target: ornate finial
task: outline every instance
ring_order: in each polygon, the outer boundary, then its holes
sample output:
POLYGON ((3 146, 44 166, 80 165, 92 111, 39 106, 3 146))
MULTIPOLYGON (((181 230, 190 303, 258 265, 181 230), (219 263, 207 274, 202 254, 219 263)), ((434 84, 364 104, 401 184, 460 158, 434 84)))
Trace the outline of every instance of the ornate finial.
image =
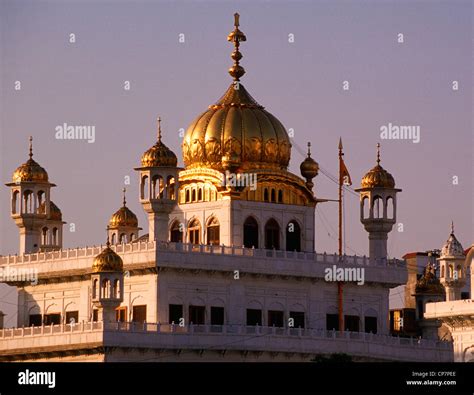
POLYGON ((380 162, 380 143, 377 143, 377 164, 381 163, 380 162))
POLYGON ((126 204, 126 189, 124 186, 123 191, 123 205, 125 208, 126 204))
POLYGON ((33 144, 32 146, 33 137, 31 136, 29 136, 29 155, 30 159, 32 158, 33 154, 33 144))
POLYGON ((340 138, 338 148, 340 151, 343 149, 342 140, 341 136, 340 138))
POLYGON ((451 234, 454 234, 454 223, 452 220, 451 227, 451 234))
POLYGON ((161 117, 159 117, 157 118, 158 126, 158 142, 161 142, 161 117))
POLYGON ((109 232, 110 229, 108 225, 107 228, 107 238, 106 245, 108 249, 110 247, 109 232))
POLYGON ((311 144, 309 141, 307 144, 308 150, 307 155, 309 159, 311 156, 311 144))
POLYGON ((227 40, 234 43, 235 50, 232 53, 231 57, 234 61, 234 65, 229 69, 229 73, 234 79, 234 81, 239 81, 241 77, 245 74, 244 68, 240 66, 239 62, 242 57, 242 55, 239 50, 240 42, 242 41, 246 41, 246 37, 244 33, 239 30, 239 14, 235 12, 234 17, 234 29, 228 36, 227 40))

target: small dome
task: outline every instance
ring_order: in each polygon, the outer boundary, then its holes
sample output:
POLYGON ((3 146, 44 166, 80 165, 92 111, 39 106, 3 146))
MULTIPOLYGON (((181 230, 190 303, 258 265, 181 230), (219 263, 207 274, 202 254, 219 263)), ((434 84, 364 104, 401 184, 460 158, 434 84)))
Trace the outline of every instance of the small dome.
POLYGON ((30 137, 29 159, 23 164, 18 167, 14 172, 12 176, 12 181, 16 183, 19 182, 39 182, 48 183, 48 174, 44 168, 39 165, 36 161, 32 159, 33 154, 32 151, 32 137, 30 137))
POLYGON ((125 191, 125 187, 123 190, 124 195, 123 198, 123 206, 112 215, 109 222, 109 228, 126 227, 138 227, 138 221, 137 216, 126 206, 125 191))
POLYGON ((94 258, 92 269, 92 273, 107 272, 118 272, 123 271, 123 262, 120 256, 113 251, 110 247, 110 243, 108 241, 106 248, 99 254, 94 258))
POLYGON ((395 181, 392 175, 387 171, 380 165, 380 144, 377 144, 377 165, 367 172, 362 179, 361 184, 361 188, 395 188, 395 181))
POLYGON ((445 244, 442 248, 440 256, 440 258, 449 257, 461 257, 461 258, 465 256, 463 247, 454 234, 454 226, 452 225, 451 233, 448 239, 445 244))
POLYGON ((142 167, 177 167, 177 157, 174 152, 169 149, 161 140, 161 120, 162 119, 158 118, 158 141, 149 149, 142 155, 141 160, 142 167))
POLYGON ((319 168, 319 164, 312 158, 311 157, 310 147, 310 143, 308 143, 308 154, 304 161, 300 164, 300 171, 302 176, 307 179, 311 179, 317 176, 318 174, 319 168))
MULTIPOLYGON (((60 209, 58 207, 53 201, 50 201, 50 214, 48 219, 59 221, 62 221, 62 213, 60 209)), ((45 214, 46 210, 46 203, 44 200, 39 207, 38 209, 38 213, 41 214, 45 214)))
POLYGON ((445 291, 442 285, 436 275, 434 267, 430 264, 428 264, 425 269, 423 276, 417 281, 415 291, 418 294, 424 293, 425 294, 435 294, 444 295, 445 291))

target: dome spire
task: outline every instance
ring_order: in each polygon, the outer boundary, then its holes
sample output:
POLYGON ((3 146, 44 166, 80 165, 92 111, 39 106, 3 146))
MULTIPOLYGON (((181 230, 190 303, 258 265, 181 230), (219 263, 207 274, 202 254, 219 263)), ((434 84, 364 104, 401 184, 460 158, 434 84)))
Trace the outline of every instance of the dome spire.
POLYGON ((229 69, 229 73, 233 78, 235 82, 239 82, 241 77, 245 74, 245 69, 238 63, 242 57, 240 50, 239 52, 240 41, 246 41, 246 37, 244 33, 239 30, 239 19, 240 15, 236 12, 234 15, 234 30, 228 35, 227 40, 234 43, 234 50, 231 55, 231 57, 234 61, 234 65, 229 69))
POLYGON ((451 234, 454 234, 454 222, 452 219, 451 226, 451 234))
POLYGON ((308 150, 307 155, 308 158, 312 157, 311 156, 311 142, 308 142, 307 145, 308 150))
POLYGON ((380 143, 377 143, 377 161, 376 159, 378 166, 380 162, 380 143))
POLYGON ((29 136, 29 158, 32 159, 33 155, 33 143, 32 145, 33 137, 31 136, 29 136))
POLYGON ((124 186, 123 191, 123 207, 126 207, 126 189, 124 186))
POLYGON ((159 142, 161 143, 161 139, 162 135, 161 130, 161 117, 158 116, 157 121, 158 129, 157 133, 158 141, 159 142))

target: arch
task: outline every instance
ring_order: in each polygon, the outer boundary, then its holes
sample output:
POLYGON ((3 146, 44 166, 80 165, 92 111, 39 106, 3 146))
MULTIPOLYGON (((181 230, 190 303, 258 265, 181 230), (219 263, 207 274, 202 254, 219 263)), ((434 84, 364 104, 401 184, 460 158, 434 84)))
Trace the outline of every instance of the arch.
POLYGON ((286 231, 286 251, 294 251, 301 252, 301 229, 299 224, 296 220, 292 220, 287 224, 286 231))
POLYGON ((395 212, 394 211, 394 201, 392 197, 390 195, 386 200, 386 214, 388 219, 394 219, 395 212))
POLYGON ((364 316, 369 317, 378 317, 378 312, 372 308, 369 308, 365 310, 364 316))
POLYGON ((143 175, 145 176, 142 176, 140 186, 140 193, 141 199, 148 199, 149 191, 148 182, 149 184, 149 179, 147 175, 143 175))
POLYGON ((274 218, 270 218, 265 225, 265 249, 273 249, 280 250, 280 226, 274 218))
POLYGON ((193 219, 189 221, 188 229, 188 233, 189 243, 194 244, 200 244, 201 238, 200 239, 201 231, 201 225, 198 219, 193 219))
POLYGON ((276 202, 276 195, 275 190, 273 187, 271 190, 271 202, 274 203, 276 202))
POLYGON ((451 263, 448 267, 449 274, 449 278, 454 278, 454 268, 452 264, 451 263))
POLYGON ((116 244, 116 235, 117 234, 113 233, 111 238, 111 242, 112 244, 116 244))
POLYGON ((132 242, 135 238, 134 232, 133 234, 132 232, 129 236, 129 241, 132 242))
POLYGON ((462 265, 460 264, 458 264, 456 268, 458 278, 462 278, 463 273, 462 269, 462 265))
POLYGON ((259 248, 259 226, 257 221, 252 215, 246 218, 243 226, 243 230, 244 238, 243 236, 244 243, 244 247, 249 248, 259 248))
POLYGON ((11 211, 12 209, 12 214, 16 214, 19 213, 19 202, 18 195, 19 197, 19 192, 18 190, 14 190, 12 194, 12 206, 11 211))
POLYGON ((198 190, 197 200, 200 201, 204 200, 203 199, 203 194, 202 187, 199 187, 198 190))
POLYGON ((196 201, 196 188, 193 188, 191 194, 191 201, 194 202, 196 201))
POLYGON ((265 188, 264 191, 264 201, 267 202, 269 201, 269 193, 267 188, 265 188))
POLYGON ((373 200, 372 204, 372 208, 373 218, 383 218, 383 200, 380 196, 376 195, 373 200))
POLYGON ((42 237, 41 241, 42 245, 48 245, 48 229, 47 227, 43 227, 42 230, 42 237))
POLYGON ((113 285, 113 297, 119 299, 121 298, 120 280, 119 279, 115 279, 113 285))
POLYGON ((204 300, 202 298, 198 297, 193 297, 190 302, 190 305, 197 306, 205 306, 206 304, 204 300))
POLYGON ((364 196, 362 200, 362 210, 361 208, 362 218, 365 219, 366 219, 370 217, 370 211, 369 198, 366 196, 364 196))
POLYGON ((225 307, 225 301, 220 298, 216 298, 211 301, 210 305, 214 307, 225 307))
POLYGON ((184 303, 182 298, 178 296, 174 295, 169 298, 169 304, 183 305, 184 303))
POLYGON ((101 294, 102 298, 109 298, 110 296, 110 280, 108 279, 104 279, 102 280, 101 289, 101 294))
POLYGON ((92 298, 94 299, 98 297, 98 279, 94 279, 93 283, 92 292, 92 298))
POLYGON ((52 231, 52 243, 53 245, 57 245, 58 243, 58 230, 55 226, 52 231))
POLYGON ((247 308, 249 309, 253 309, 262 310, 262 304, 258 301, 256 300, 252 300, 247 303, 247 308))
POLYGON ((33 192, 30 190, 25 190, 23 194, 24 205, 23 206, 23 212, 26 213, 34 213, 34 206, 33 192))
POLYGON ((157 199, 161 199, 165 196, 164 195, 165 186, 163 178, 159 175, 154 175, 152 179, 152 198, 157 199))
POLYGON ((282 190, 278 190, 278 203, 283 203, 283 192, 282 190))
POLYGON ((440 277, 443 278, 444 278, 445 274, 445 267, 443 264, 441 267, 441 273, 440 277))
POLYGON ((125 243, 127 242, 126 238, 126 234, 125 233, 121 233, 119 237, 119 244, 125 243))
POLYGON ((219 245, 220 243, 220 225, 218 220, 216 216, 211 216, 207 223, 206 229, 207 243, 209 245, 219 245))
POLYGON ((175 220, 174 220, 170 228, 170 241, 173 242, 183 242, 183 234, 181 224, 177 219, 175 220))
MULTIPOLYGON (((41 190, 37 192, 37 197, 38 207, 40 207, 43 202, 45 194, 46 193, 42 190, 41 190)), ((46 209, 45 212, 46 214, 46 209)))
POLYGON ((268 307, 268 310, 275 310, 284 311, 285 309, 282 303, 274 301, 275 302, 271 302, 268 307))
POLYGON ((52 309, 53 313, 55 311, 60 311, 60 310, 57 304, 56 303, 52 303, 48 305, 45 309, 45 313, 44 313, 45 315, 48 314, 52 309))
POLYGON ((166 186, 167 192, 167 198, 171 200, 173 200, 176 198, 175 193, 175 178, 171 175, 170 174, 167 178, 166 186))
POLYGON ((185 192, 185 201, 186 203, 190 202, 190 193, 189 189, 186 189, 185 192))

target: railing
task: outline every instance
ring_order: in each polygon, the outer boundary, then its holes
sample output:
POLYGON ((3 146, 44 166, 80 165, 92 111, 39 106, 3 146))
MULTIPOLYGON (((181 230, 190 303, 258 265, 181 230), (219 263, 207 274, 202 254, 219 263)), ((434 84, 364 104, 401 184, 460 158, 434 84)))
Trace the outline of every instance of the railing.
MULTIPOLYGON (((124 243, 110 246, 118 253, 124 254, 147 251, 173 251, 191 253, 199 253, 254 257, 265 259, 266 258, 273 258, 297 260, 310 261, 315 261, 328 264, 337 264, 341 263, 360 265, 369 265, 370 259, 365 256, 328 254, 324 253, 258 249, 234 246, 193 244, 187 243, 158 242, 153 241, 149 242, 124 243)), ((0 256, 0 264, 36 263, 37 262, 95 256, 103 250, 104 246, 95 246, 46 252, 40 252, 32 254, 0 256)), ((405 261, 396 259, 390 259, 385 261, 376 262, 375 265, 388 265, 403 266, 405 261)))
POLYGON ((99 322, 81 322, 76 324, 45 325, 36 327, 14 328, 7 328, 0 331, 0 340, 23 337, 34 337, 68 333, 77 333, 103 331, 107 332, 150 333, 148 334, 183 335, 196 336, 204 334, 217 336, 222 335, 253 335, 257 337, 270 336, 282 337, 320 339, 346 340, 350 341, 355 340, 377 344, 430 348, 450 349, 452 342, 413 338, 405 338, 362 332, 343 332, 331 330, 300 328, 290 328, 261 326, 229 325, 191 325, 182 326, 173 324, 126 322, 107 323, 99 322))

